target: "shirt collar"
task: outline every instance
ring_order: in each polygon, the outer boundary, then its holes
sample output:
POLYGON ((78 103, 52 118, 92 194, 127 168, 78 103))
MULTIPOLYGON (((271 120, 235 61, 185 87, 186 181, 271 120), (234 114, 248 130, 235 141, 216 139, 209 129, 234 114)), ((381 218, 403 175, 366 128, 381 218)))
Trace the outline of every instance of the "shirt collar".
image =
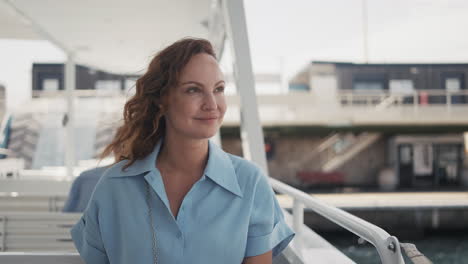
MULTIPOLYGON (((207 164, 205 168, 204 175, 220 186, 234 194, 242 198, 243 194, 239 186, 236 173, 229 155, 225 152, 217 145, 210 140, 209 141, 209 155, 207 164)), ((124 171, 123 167, 128 160, 121 161, 117 167, 121 168, 116 173, 111 176, 112 178, 116 177, 137 176, 145 174, 150 171, 157 170, 155 163, 156 160, 162 145, 163 139, 160 139, 151 153, 144 158, 136 161, 124 171)))
POLYGON ((216 183, 237 196, 242 197, 243 195, 238 183, 238 178, 231 159, 228 154, 221 149, 218 145, 209 140, 209 155, 207 164, 205 169, 204 174, 216 183))

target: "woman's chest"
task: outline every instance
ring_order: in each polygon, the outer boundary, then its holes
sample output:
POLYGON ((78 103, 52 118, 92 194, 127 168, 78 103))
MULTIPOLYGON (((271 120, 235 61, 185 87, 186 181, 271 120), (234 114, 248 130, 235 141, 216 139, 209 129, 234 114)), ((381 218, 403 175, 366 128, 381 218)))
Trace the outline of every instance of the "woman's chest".
POLYGON ((177 219, 172 218, 162 202, 155 199, 154 204, 152 222, 148 210, 141 208, 132 212, 133 217, 127 217, 125 222, 121 223, 120 233, 122 234, 121 240, 126 242, 121 245, 127 256, 139 256, 152 254, 153 238, 157 253, 162 263, 241 263, 245 252, 249 219, 249 214, 242 207, 241 203, 231 200, 217 199, 211 200, 206 197, 196 201, 188 200, 180 210, 177 219), (154 229, 154 239, 152 233, 154 229))

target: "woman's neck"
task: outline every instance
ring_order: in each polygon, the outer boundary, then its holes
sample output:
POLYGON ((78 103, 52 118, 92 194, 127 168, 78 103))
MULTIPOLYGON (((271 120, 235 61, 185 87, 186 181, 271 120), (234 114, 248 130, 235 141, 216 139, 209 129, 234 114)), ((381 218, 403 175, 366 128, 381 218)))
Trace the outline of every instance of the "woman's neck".
POLYGON ((176 138, 166 135, 160 152, 157 161, 157 166, 162 166, 172 171, 176 171, 186 175, 195 173, 198 174, 204 170, 208 157, 208 139, 198 140, 176 138))

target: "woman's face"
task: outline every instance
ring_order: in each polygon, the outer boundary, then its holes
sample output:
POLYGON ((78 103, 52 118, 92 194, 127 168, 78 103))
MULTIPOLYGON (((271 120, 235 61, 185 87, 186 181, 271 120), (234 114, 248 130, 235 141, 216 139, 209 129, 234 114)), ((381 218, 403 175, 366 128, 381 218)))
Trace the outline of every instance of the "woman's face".
POLYGON ((226 109, 226 105, 224 93, 225 84, 224 77, 215 58, 205 53, 201 53, 192 57, 181 73, 178 85, 169 90, 165 103, 166 133, 170 133, 174 135, 196 139, 200 139, 209 138, 215 135, 222 123, 226 109))

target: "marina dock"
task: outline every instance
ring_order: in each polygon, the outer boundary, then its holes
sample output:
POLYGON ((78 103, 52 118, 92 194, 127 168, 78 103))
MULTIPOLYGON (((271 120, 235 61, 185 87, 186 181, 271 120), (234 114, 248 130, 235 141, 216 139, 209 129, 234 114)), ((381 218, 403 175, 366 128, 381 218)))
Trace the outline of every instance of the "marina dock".
MULTIPOLYGON (((390 193, 348 193, 326 194, 309 194, 312 196, 326 203, 344 210, 394 233, 403 233, 409 236, 418 236, 424 233, 424 230, 459 230, 468 228, 468 192, 394 192, 390 193)), ((314 230, 327 231, 337 231, 341 228, 310 210, 306 208, 304 213, 305 215, 305 223, 314 230)), ((281 206, 288 210, 292 210, 293 200, 289 197, 281 195, 276 195, 281 206)))
MULTIPOLYGON (((391 209, 457 209, 468 208, 468 192, 393 192, 391 193, 347 193, 325 194, 309 194, 312 196, 317 198, 329 204, 345 210, 368 210, 391 209)), ((292 208, 293 198, 283 195, 277 195, 278 200, 282 208, 292 208)))

